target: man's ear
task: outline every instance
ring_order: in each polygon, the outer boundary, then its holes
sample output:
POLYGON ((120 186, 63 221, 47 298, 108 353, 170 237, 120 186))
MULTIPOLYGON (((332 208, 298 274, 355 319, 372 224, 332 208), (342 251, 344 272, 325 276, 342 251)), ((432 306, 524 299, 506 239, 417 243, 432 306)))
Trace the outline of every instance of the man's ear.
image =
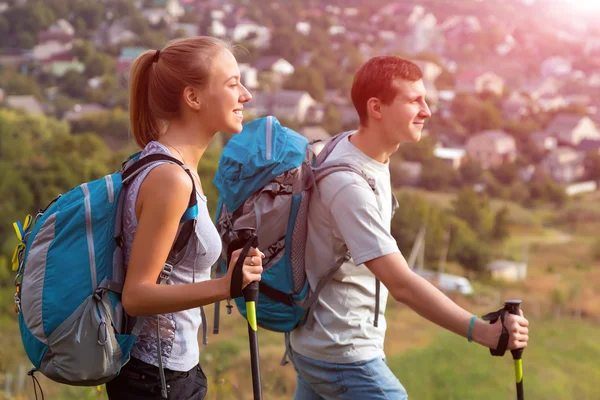
POLYGON ((377 98, 373 97, 367 101, 367 112, 369 116, 369 118, 372 118, 378 120, 382 118, 381 105, 381 100, 377 98))
POLYGON ((184 100, 187 105, 193 109, 197 111, 200 110, 202 104, 198 94, 195 88, 189 86, 184 89, 183 95, 184 99, 184 100))

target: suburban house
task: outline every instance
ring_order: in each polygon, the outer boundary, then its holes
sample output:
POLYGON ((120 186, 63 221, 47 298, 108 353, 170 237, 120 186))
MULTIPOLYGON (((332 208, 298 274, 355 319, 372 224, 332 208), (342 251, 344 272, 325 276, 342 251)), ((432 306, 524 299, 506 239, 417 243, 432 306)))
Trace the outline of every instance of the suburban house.
POLYGON ((279 75, 286 76, 292 75, 294 73, 295 69, 293 65, 282 57, 274 56, 264 56, 257 60, 254 66, 258 72, 272 72, 279 75))
POLYGON ((245 107, 254 111, 256 117, 260 117, 268 115, 273 115, 279 118, 282 118, 301 123, 306 122, 310 109, 318 104, 307 91, 283 90, 273 93, 259 92, 254 94, 253 100, 245 107))
POLYGON ((527 264, 523 262, 518 262, 506 260, 496 260, 489 263, 486 268, 490 272, 492 279, 497 280, 511 281, 515 281, 524 280, 527 274, 527 264))
POLYGON ((125 47, 121 49, 120 57, 117 60, 116 69, 119 74, 123 74, 127 73, 138 55, 139 55, 148 49, 141 47, 125 47))
POLYGON ((463 92, 480 93, 490 92, 498 96, 502 95, 504 91, 504 79, 492 72, 481 72, 472 70, 468 70, 458 75, 456 82, 456 89, 463 92))
POLYGON ((242 84, 249 89, 255 89, 259 86, 258 79, 258 74, 256 69, 249 64, 243 63, 239 63, 240 75, 240 79, 242 84))
POLYGON ((63 53, 72 49, 73 41, 73 35, 63 31, 53 31, 47 30, 45 31, 41 31, 38 35, 38 42, 34 47, 32 53, 34 59, 40 61, 47 59, 53 56, 53 55, 63 53))
POLYGON ((550 134, 546 132, 536 132, 529 134, 528 139, 531 144, 539 151, 550 151, 555 149, 559 146, 556 138, 550 134))
POLYGON ((167 24, 171 24, 177 22, 178 19, 185 14, 185 9, 181 5, 178 0, 170 0, 163 2, 162 7, 148 8, 142 9, 142 14, 148 21, 151 25, 155 26, 159 24, 163 21, 167 24))
POLYGON ((592 120, 588 117, 572 114, 560 114, 555 116, 546 129, 545 132, 556 138, 560 144, 576 147, 583 139, 600 139, 600 132, 592 120))
POLYGON ((229 36, 231 36, 234 41, 249 40, 252 44, 258 48, 266 48, 270 43, 271 37, 271 33, 268 28, 250 20, 242 20, 237 22, 234 28, 230 30, 229 36))
POLYGON ((30 95, 12 95, 10 96, 6 96, 5 100, 6 104, 9 108, 17 109, 25 111, 31 114, 44 114, 44 110, 43 106, 34 96, 30 95))
POLYGON ((429 61, 417 60, 410 60, 413 62, 420 68, 423 74, 423 81, 429 81, 434 82, 439 76, 442 73, 443 69, 435 63, 429 61))
POLYGON ((510 163, 515 161, 517 156, 516 142, 514 138, 505 132, 497 130, 487 130, 479 133, 469 138, 466 144, 466 150, 469 158, 478 161, 484 169, 496 167, 504 163, 510 163))
POLYGON ((138 38, 137 34, 128 28, 127 21, 123 19, 111 22, 103 22, 97 31, 93 40, 95 45, 100 46, 107 43, 111 45, 117 45, 123 42, 131 42, 138 38))
POLYGON ((563 184, 568 184, 576 181, 582 178, 585 173, 584 160, 584 156, 572 148, 568 147, 559 147, 549 153, 540 164, 540 168, 555 182, 563 184))
POLYGON ((600 154, 600 139, 584 139, 577 145, 575 149, 580 153, 584 154, 591 153, 595 153, 593 152, 600 154))
POLYGON ((522 93, 515 91, 513 91, 506 100, 503 101, 502 106, 503 115, 505 119, 510 120, 519 120, 520 118, 528 116, 533 111, 535 111, 535 107, 534 103, 530 97, 522 93))
POLYGON ((80 74, 84 72, 85 68, 85 64, 76 60, 66 61, 62 61, 51 61, 49 69, 52 75, 57 77, 61 77, 65 75, 69 71, 74 71, 80 74))
POLYGON ((63 119, 69 121, 75 121, 93 115, 105 112, 106 108, 98 104, 92 104, 78 104, 74 106, 72 110, 67 111, 63 116, 63 119))
POLYGON ((442 160, 448 164, 452 169, 458 170, 466 158, 466 153, 465 149, 457 148, 435 147, 433 151, 434 156, 442 160))
POLYGON ((421 178, 423 166, 421 162, 399 161, 399 162, 390 162, 390 171, 392 187, 397 188, 405 186, 415 186, 419 184, 421 178))
POLYGON ((181 37, 194 37, 199 35, 199 29, 198 25, 191 23, 176 23, 172 25, 172 32, 179 32, 181 37))
POLYGON ((557 56, 555 57, 551 57, 543 61, 541 65, 540 70, 542 76, 547 77, 551 76, 558 77, 565 76, 571 73, 572 69, 572 64, 570 60, 564 57, 557 56))

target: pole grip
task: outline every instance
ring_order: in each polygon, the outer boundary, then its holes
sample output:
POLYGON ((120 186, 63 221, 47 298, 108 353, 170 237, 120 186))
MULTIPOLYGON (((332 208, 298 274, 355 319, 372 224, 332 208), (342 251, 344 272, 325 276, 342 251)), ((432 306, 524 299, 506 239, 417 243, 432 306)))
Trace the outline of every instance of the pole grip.
MULTIPOLYGON (((258 302, 259 285, 259 281, 254 281, 247 285, 242 291, 244 298, 245 302, 258 302)), ((259 245, 258 238, 253 230, 246 230, 244 235, 241 237, 247 237, 247 241, 251 241, 251 248, 258 248, 259 245)))
MULTIPOLYGON (((510 314, 519 315, 520 315, 520 306, 522 302, 522 300, 516 299, 514 300, 510 300, 505 302, 504 307, 510 314)), ((515 350, 511 350, 511 354, 512 354, 514 360, 520 360, 522 357, 523 349, 519 349, 515 350)))

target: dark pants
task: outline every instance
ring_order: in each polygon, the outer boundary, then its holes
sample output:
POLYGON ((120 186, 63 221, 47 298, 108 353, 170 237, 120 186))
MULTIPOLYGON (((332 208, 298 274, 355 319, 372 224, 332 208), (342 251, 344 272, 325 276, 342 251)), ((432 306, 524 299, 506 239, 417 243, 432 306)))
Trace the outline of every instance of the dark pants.
MULTIPOLYGON (((110 400, 133 400, 162 399, 161 394, 161 383, 159 370, 156 366, 143 362, 139 359, 131 358, 129 362, 123 367, 120 373, 117 377, 106 384, 107 393, 110 400)), ((207 392, 207 379, 199 364, 187 372, 175 371, 167 369, 164 370, 167 385, 168 395, 168 399, 187 400, 203 400, 207 392)))

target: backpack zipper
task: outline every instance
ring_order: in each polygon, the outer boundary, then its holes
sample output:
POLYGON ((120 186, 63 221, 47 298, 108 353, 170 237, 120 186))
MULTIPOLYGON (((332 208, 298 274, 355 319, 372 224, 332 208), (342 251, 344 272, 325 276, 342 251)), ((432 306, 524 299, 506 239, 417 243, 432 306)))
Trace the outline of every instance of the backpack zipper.
POLYGON ((94 240, 93 236, 92 221, 92 212, 91 207, 90 192, 87 183, 80 185, 84 194, 85 219, 86 223, 86 235, 88 247, 88 252, 90 267, 92 286, 92 290, 96 289, 98 284, 97 281, 97 276, 95 258, 94 240))
POLYGON ((267 118, 266 133, 266 160, 270 160, 271 159, 272 147, 272 116, 268 116, 267 118))

